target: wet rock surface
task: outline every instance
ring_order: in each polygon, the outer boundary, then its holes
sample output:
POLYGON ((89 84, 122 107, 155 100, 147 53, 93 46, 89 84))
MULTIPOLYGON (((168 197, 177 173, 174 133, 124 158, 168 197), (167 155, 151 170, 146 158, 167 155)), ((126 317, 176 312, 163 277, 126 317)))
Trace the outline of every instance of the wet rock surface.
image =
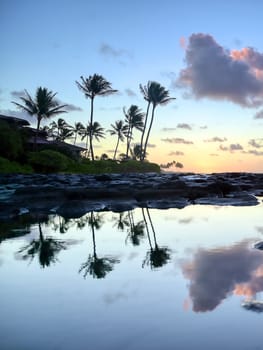
POLYGON ((263 196, 263 174, 237 173, 229 173, 202 175, 196 174, 161 174, 150 173, 146 174, 106 174, 100 175, 54 174, 46 175, 42 174, 22 175, 0 175, 0 219, 8 220, 25 212, 46 214, 51 213, 57 213, 62 216, 69 217, 80 217, 91 210, 100 211, 109 210, 119 212, 139 207, 145 207, 162 209, 173 208, 182 208, 188 205, 194 204, 229 205, 244 206, 259 204, 257 196, 263 196))

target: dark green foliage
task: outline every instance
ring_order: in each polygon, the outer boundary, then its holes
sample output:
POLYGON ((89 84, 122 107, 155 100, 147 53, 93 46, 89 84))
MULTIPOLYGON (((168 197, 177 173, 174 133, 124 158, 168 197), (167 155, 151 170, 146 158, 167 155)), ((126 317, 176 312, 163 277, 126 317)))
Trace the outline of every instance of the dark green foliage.
POLYGON ((19 130, 14 127, 11 127, 8 123, 1 121, 0 124, 0 156, 11 160, 15 160, 20 156, 22 155, 24 151, 23 146, 23 139, 22 134, 19 130))
POLYGON ((44 151, 36 152, 31 152, 29 155, 29 160, 30 166, 31 164, 35 171, 40 172, 57 172, 66 170, 71 162, 71 160, 67 157, 61 153, 51 150, 42 150, 44 151))
POLYGON ((7 159, 0 157, 0 173, 22 173, 32 173, 33 171, 32 167, 29 165, 22 165, 18 163, 13 161, 13 162, 7 159))

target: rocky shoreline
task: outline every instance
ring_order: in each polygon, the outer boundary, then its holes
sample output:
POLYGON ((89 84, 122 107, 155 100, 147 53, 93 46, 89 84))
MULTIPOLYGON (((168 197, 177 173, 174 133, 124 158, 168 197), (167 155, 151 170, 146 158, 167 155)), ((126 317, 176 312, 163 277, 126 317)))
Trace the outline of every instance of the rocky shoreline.
POLYGON ((99 211, 109 211, 120 212, 138 207, 144 207, 164 209, 173 208, 182 208, 191 204, 231 205, 244 206, 257 205, 259 201, 258 197, 263 196, 263 174, 247 173, 225 173, 204 175, 184 173, 170 174, 163 174, 150 173, 146 174, 106 174, 102 175, 52 174, 12 175, 14 174, 0 175, 0 220, 9 220, 25 213, 37 213, 46 214, 56 213, 64 217, 77 218, 92 210, 99 211))

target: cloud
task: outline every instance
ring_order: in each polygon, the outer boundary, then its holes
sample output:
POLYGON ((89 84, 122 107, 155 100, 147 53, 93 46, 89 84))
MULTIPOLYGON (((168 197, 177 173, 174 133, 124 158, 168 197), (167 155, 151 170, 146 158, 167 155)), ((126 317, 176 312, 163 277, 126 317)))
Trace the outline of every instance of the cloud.
POLYGON ((211 155, 209 156, 215 157, 219 156, 219 155, 215 153, 212 153, 208 155, 211 155))
POLYGON ((189 124, 185 123, 179 123, 178 125, 177 123, 177 128, 187 129, 188 130, 192 130, 192 128, 189 124))
POLYGON ((180 151, 173 151, 169 153, 168 156, 183 156, 184 154, 184 152, 180 151))
POLYGON ((186 140, 182 138, 164 138, 166 139, 161 139, 161 141, 169 143, 180 144, 193 144, 193 142, 191 141, 186 140))
POLYGON ((217 136, 213 137, 214 138, 204 140, 204 142, 223 142, 227 141, 227 138, 223 137, 225 138, 221 138, 217 136))
POLYGON ((164 127, 166 128, 162 128, 161 131, 168 132, 177 130, 176 129, 176 127, 168 128, 164 127))
POLYGON ((262 144, 258 143, 255 139, 251 139, 248 143, 249 143, 249 145, 255 148, 262 148, 263 146, 262 144))
MULTIPOLYGON (((226 247, 208 250, 202 249, 198 250, 194 256, 193 261, 182 264, 182 270, 186 278, 190 280, 189 292, 193 306, 193 311, 198 312, 202 312, 214 310, 230 293, 238 294, 238 286, 246 284, 252 294, 263 290, 263 278, 258 273, 263 267, 263 255, 259 251, 248 248, 249 242, 245 241, 230 247, 226 247)), ((248 295, 243 292, 243 295, 248 295)))
POLYGON ((147 146, 147 148, 156 148, 156 144, 154 144, 148 143, 147 146))
POLYGON ((229 149, 231 150, 229 151, 243 150, 243 148, 240 144, 236 143, 238 144, 230 144, 229 149))
POLYGON ((26 96, 25 91, 26 90, 13 90, 15 91, 11 91, 10 93, 13 98, 18 98, 26 96))
POLYGON ((263 110, 262 110, 258 112, 257 112, 254 117, 254 119, 263 119, 263 110))
MULTIPOLYGON (((122 49, 116 49, 111 46, 111 45, 104 43, 100 45, 99 49, 99 53, 105 57, 110 58, 116 58, 120 59, 127 58, 131 59, 131 54, 129 51, 122 49)), ((124 63, 122 62, 118 61, 120 62, 118 63, 124 63)))
POLYGON ((250 154, 257 156, 263 156, 263 152, 261 151, 254 150, 250 150, 243 153, 250 154))
POLYGON ((258 52, 251 48, 247 48, 240 50, 229 51, 219 45, 211 35, 199 33, 190 36, 186 50, 186 67, 180 71, 179 77, 175 82, 176 87, 186 88, 195 98, 208 98, 216 100, 227 100, 242 106, 251 107, 256 107, 263 104, 263 65, 262 67, 263 53, 258 52))
POLYGON ((134 91, 128 88, 126 90, 125 88, 125 93, 130 97, 136 97, 137 95, 134 91))
POLYGON ((185 37, 181 37, 179 40, 180 46, 181 48, 186 49, 187 45, 187 42, 185 37))
POLYGON ((230 144, 229 146, 225 146, 221 145, 219 146, 219 150, 224 151, 234 152, 235 151, 243 150, 243 147, 238 143, 234 144, 230 144))
POLYGON ((69 112, 78 111, 82 111, 84 110, 80 107, 76 106, 72 104, 67 104, 67 107, 66 105, 65 110, 69 112))
POLYGON ((200 126, 200 129, 204 129, 203 130, 208 128, 205 124, 204 126, 200 126))

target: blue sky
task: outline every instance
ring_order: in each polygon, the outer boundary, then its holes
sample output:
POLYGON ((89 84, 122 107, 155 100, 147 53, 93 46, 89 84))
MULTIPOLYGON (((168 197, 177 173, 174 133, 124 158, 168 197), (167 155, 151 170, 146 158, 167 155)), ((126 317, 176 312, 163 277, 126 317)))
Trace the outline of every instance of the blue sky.
MULTIPOLYGON (((149 80, 161 82, 176 100, 168 105, 157 108, 150 141, 149 160, 163 163, 175 160, 184 164, 183 171, 205 172, 222 171, 263 171, 263 70, 263 44, 261 32, 263 5, 262 0, 196 1, 192 0, 178 1, 135 0, 131 1, 49 0, 1 0, 0 7, 1 54, 0 81, 0 112, 10 115, 23 116, 10 101, 18 101, 18 97, 25 88, 32 96, 38 86, 44 86, 58 93, 59 100, 72 105, 72 110, 63 116, 70 124, 76 121, 89 122, 89 102, 77 88, 75 82, 81 75, 88 76, 95 73, 101 74, 118 90, 118 94, 95 100, 95 119, 107 130, 114 121, 123 118, 122 108, 135 104, 145 110, 146 105, 139 91, 139 84, 146 84, 149 80)), ((112 151, 116 141, 108 135, 105 140, 96 146, 95 154, 112 151)), ((135 134, 135 142, 139 140, 139 135, 135 134)))

